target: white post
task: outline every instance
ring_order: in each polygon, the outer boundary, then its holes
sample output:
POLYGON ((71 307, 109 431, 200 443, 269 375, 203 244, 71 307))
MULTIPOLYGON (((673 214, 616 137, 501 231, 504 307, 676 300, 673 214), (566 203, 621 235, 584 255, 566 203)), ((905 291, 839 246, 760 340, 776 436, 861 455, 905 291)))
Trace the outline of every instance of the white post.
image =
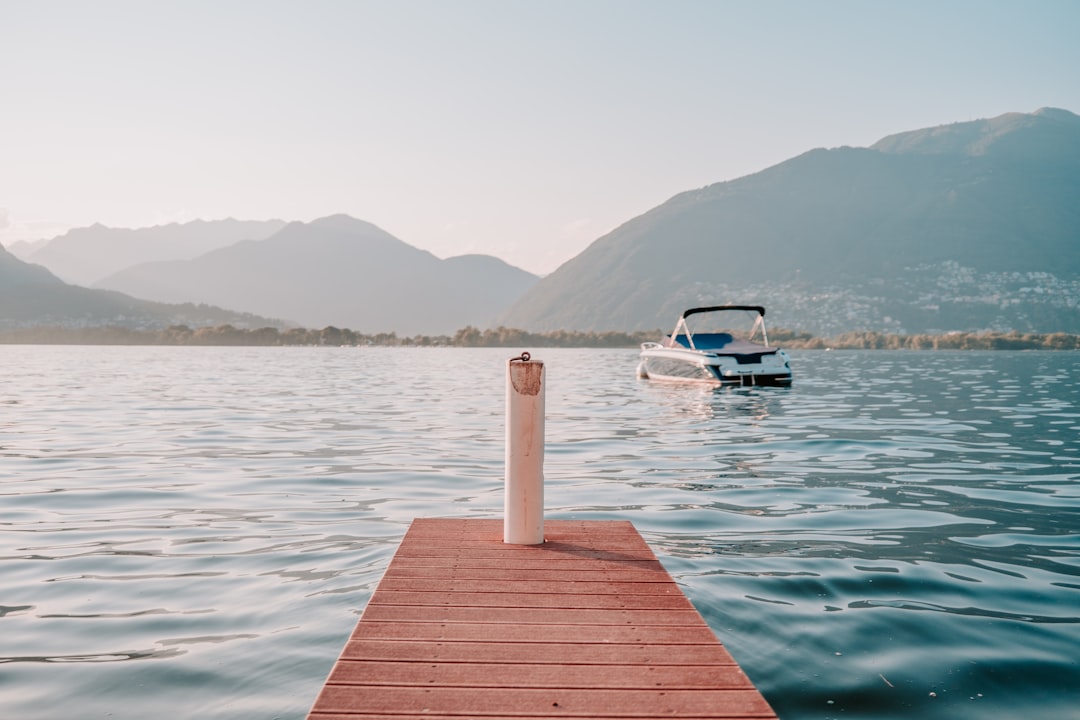
POLYGON ((506 463, 504 517, 504 543, 528 545, 542 544, 544 540, 543 529, 543 472, 545 401, 544 388, 544 366, 542 362, 531 360, 528 352, 511 359, 508 364, 506 402, 506 463))

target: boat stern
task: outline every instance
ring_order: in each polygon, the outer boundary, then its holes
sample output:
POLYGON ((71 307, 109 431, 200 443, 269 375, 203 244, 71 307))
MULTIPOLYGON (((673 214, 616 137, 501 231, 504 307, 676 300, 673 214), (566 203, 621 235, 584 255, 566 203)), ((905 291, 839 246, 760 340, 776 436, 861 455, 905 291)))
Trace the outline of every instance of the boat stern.
POLYGON ((771 352, 763 353, 747 357, 734 355, 718 355, 709 364, 710 369, 715 375, 718 381, 725 385, 774 386, 784 386, 792 384, 792 375, 789 356, 781 348, 771 352))

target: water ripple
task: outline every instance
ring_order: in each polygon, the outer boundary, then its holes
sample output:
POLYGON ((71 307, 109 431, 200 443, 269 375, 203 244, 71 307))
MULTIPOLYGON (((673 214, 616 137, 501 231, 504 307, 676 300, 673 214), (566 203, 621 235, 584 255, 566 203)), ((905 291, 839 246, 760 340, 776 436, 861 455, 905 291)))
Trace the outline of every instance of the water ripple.
MULTIPOLYGON (((1080 353, 795 352, 794 387, 717 389, 636 382, 634 351, 537 350, 548 367, 546 486, 548 517, 631 519, 782 718, 951 718, 1080 717, 1080 611, 1080 353)), ((303 718, 412 518, 426 516, 500 517, 502 509, 504 366, 511 353, 500 350, 372 348, 67 348, 5 346, 0 387, 0 558, 5 564, 0 613, 0 715, 28 720, 65 716, 251 718, 303 718)))

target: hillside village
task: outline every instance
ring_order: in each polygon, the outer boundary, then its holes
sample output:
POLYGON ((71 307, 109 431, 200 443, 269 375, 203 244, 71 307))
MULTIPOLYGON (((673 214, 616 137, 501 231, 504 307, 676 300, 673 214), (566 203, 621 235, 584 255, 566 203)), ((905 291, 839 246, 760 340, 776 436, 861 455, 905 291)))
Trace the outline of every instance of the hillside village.
POLYGON ((723 302, 764 304, 769 310, 770 326, 825 337, 832 337, 846 332, 868 330, 896 334, 916 332, 944 333, 962 328, 946 326, 914 329, 905 322, 905 317, 942 315, 943 309, 961 307, 974 320, 961 329, 966 332, 990 331, 999 332, 1034 330, 1037 318, 1076 313, 1080 307, 1080 280, 1063 280, 1050 273, 1038 271, 980 272, 951 260, 940 265, 909 268, 887 279, 875 278, 849 284, 811 287, 797 280, 792 282, 776 281, 760 283, 751 288, 722 282, 691 284, 680 295, 686 307, 723 302))

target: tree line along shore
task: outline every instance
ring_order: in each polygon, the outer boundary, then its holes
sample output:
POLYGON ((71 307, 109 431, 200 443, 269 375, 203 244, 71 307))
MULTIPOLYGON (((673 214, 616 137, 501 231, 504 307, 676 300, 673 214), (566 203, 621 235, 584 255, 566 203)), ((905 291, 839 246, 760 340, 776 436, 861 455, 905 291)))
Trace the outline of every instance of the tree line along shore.
MULTIPOLYGON (((228 325, 194 328, 180 324, 159 330, 104 326, 78 328, 41 326, 0 330, 0 344, 122 345, 201 346, 362 346, 538 348, 544 347, 587 348, 636 348, 642 343, 663 338, 663 331, 606 332, 556 331, 537 333, 503 327, 482 330, 468 325, 452 335, 420 335, 401 337, 392 332, 369 334, 328 326, 321 329, 292 328, 283 330, 272 327, 244 329, 228 325)), ((1080 350, 1080 335, 1065 333, 1031 333, 991 331, 904 335, 865 331, 849 332, 828 339, 783 329, 770 330, 770 344, 790 349, 981 350, 1080 350)))

